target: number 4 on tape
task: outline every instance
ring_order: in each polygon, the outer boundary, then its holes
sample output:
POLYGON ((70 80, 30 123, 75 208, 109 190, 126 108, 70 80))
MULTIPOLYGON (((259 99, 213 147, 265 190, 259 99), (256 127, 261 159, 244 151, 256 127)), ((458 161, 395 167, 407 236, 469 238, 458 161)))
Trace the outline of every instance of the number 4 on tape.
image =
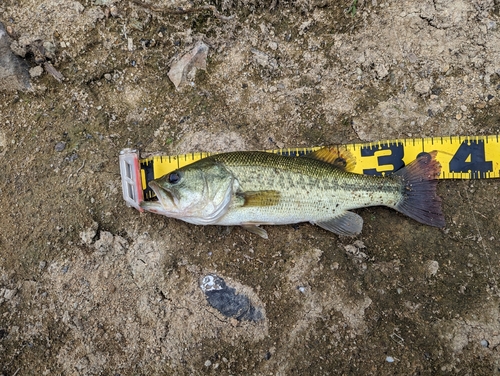
POLYGON ((449 163, 449 168, 450 172, 459 173, 470 172, 473 178, 485 178, 487 173, 493 172, 493 161, 487 161, 485 155, 485 144, 484 140, 471 140, 467 141, 463 141, 449 163))

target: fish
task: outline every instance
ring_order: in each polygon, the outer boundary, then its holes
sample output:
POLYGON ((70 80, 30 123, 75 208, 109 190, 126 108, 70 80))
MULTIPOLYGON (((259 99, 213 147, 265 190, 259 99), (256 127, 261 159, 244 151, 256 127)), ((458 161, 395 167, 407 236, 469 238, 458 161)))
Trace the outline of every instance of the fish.
POLYGON ((356 162, 347 150, 339 147, 325 147, 314 152, 298 157, 258 151, 238 151, 215 154, 173 171, 149 182, 149 187, 156 193, 157 201, 143 201, 140 205, 143 210, 199 225, 239 226, 266 239, 268 235, 262 225, 283 225, 309 222, 338 235, 355 236, 361 233, 363 225, 362 216, 350 210, 374 206, 387 206, 423 224, 441 228, 446 225, 441 205, 441 199, 437 193, 437 179, 442 167, 436 159, 437 151, 422 153, 412 162, 389 176, 370 176, 350 172, 356 162))

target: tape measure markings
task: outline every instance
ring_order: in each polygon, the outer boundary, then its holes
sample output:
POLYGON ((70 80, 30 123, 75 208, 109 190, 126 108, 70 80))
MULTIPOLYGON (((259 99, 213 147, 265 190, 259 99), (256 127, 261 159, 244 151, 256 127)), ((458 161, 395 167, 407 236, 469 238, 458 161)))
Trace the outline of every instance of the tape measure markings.
MULTIPOLYGON (((397 170, 414 160, 422 152, 438 151, 437 158, 443 167, 439 179, 487 179, 500 177, 500 144, 499 135, 490 135, 488 136, 450 136, 431 138, 420 138, 400 139, 362 143, 352 143, 340 146, 344 147, 352 154, 356 161, 353 172, 361 174, 376 175, 382 176, 397 170)), ((141 159, 136 158, 136 162, 120 163, 121 168, 131 168, 127 163, 137 163, 140 171, 137 178, 143 190, 144 199, 151 199, 155 193, 148 187, 147 183, 168 173, 198 160, 214 154, 209 152, 192 152, 181 155, 159 155, 141 159)), ((306 147, 304 148, 286 148, 266 151, 288 156, 301 156, 322 148, 320 147, 306 147)), ((130 171, 124 175, 122 170, 122 178, 130 175, 130 171)), ((119 157, 122 162, 122 155, 123 151, 119 157)), ((125 182, 123 187, 125 196, 125 182)))

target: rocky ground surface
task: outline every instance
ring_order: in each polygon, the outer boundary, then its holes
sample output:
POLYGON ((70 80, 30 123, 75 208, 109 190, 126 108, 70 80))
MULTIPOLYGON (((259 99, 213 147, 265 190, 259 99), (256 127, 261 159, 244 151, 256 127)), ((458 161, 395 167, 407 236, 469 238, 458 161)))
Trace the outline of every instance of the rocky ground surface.
POLYGON ((119 0, 2 0, 0 6, 0 124, 0 203, 4 213, 0 217, 0 375, 147 375, 159 374, 306 375, 423 375, 436 374, 489 375, 500 374, 499 239, 499 180, 439 182, 447 224, 443 230, 424 226, 384 207, 357 210, 365 221, 363 233, 355 238, 339 237, 311 225, 267 227, 269 241, 235 227, 230 233, 221 228, 196 226, 127 208, 122 198, 118 161, 119 150, 130 146, 146 152, 180 153, 199 150, 221 151, 321 145, 393 138, 500 133, 500 3, 496 0, 362 0, 354 1, 312 0, 282 1, 222 0, 211 3, 165 0, 148 3, 119 0), (233 295, 244 296, 256 311, 256 321, 224 316, 199 286, 211 274, 223 278, 233 295), (194 46, 204 46, 189 72, 168 73, 194 46))

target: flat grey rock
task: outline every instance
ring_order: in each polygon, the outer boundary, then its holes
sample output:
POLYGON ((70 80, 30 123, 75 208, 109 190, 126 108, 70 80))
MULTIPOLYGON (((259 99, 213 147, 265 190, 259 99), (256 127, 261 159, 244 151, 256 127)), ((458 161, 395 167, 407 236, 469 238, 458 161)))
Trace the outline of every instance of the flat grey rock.
POLYGON ((4 27, 0 22, 0 91, 6 91, 29 90, 31 87, 29 70, 27 65, 24 60, 13 54, 10 48, 10 39, 4 27))
POLYGON ((216 309, 222 314, 227 317, 234 318, 239 321, 243 320, 256 322, 263 319, 263 315, 261 311, 253 305, 248 296, 237 293, 235 288, 229 287, 222 278, 214 274, 204 276, 200 286, 206 297, 209 304, 216 309))

